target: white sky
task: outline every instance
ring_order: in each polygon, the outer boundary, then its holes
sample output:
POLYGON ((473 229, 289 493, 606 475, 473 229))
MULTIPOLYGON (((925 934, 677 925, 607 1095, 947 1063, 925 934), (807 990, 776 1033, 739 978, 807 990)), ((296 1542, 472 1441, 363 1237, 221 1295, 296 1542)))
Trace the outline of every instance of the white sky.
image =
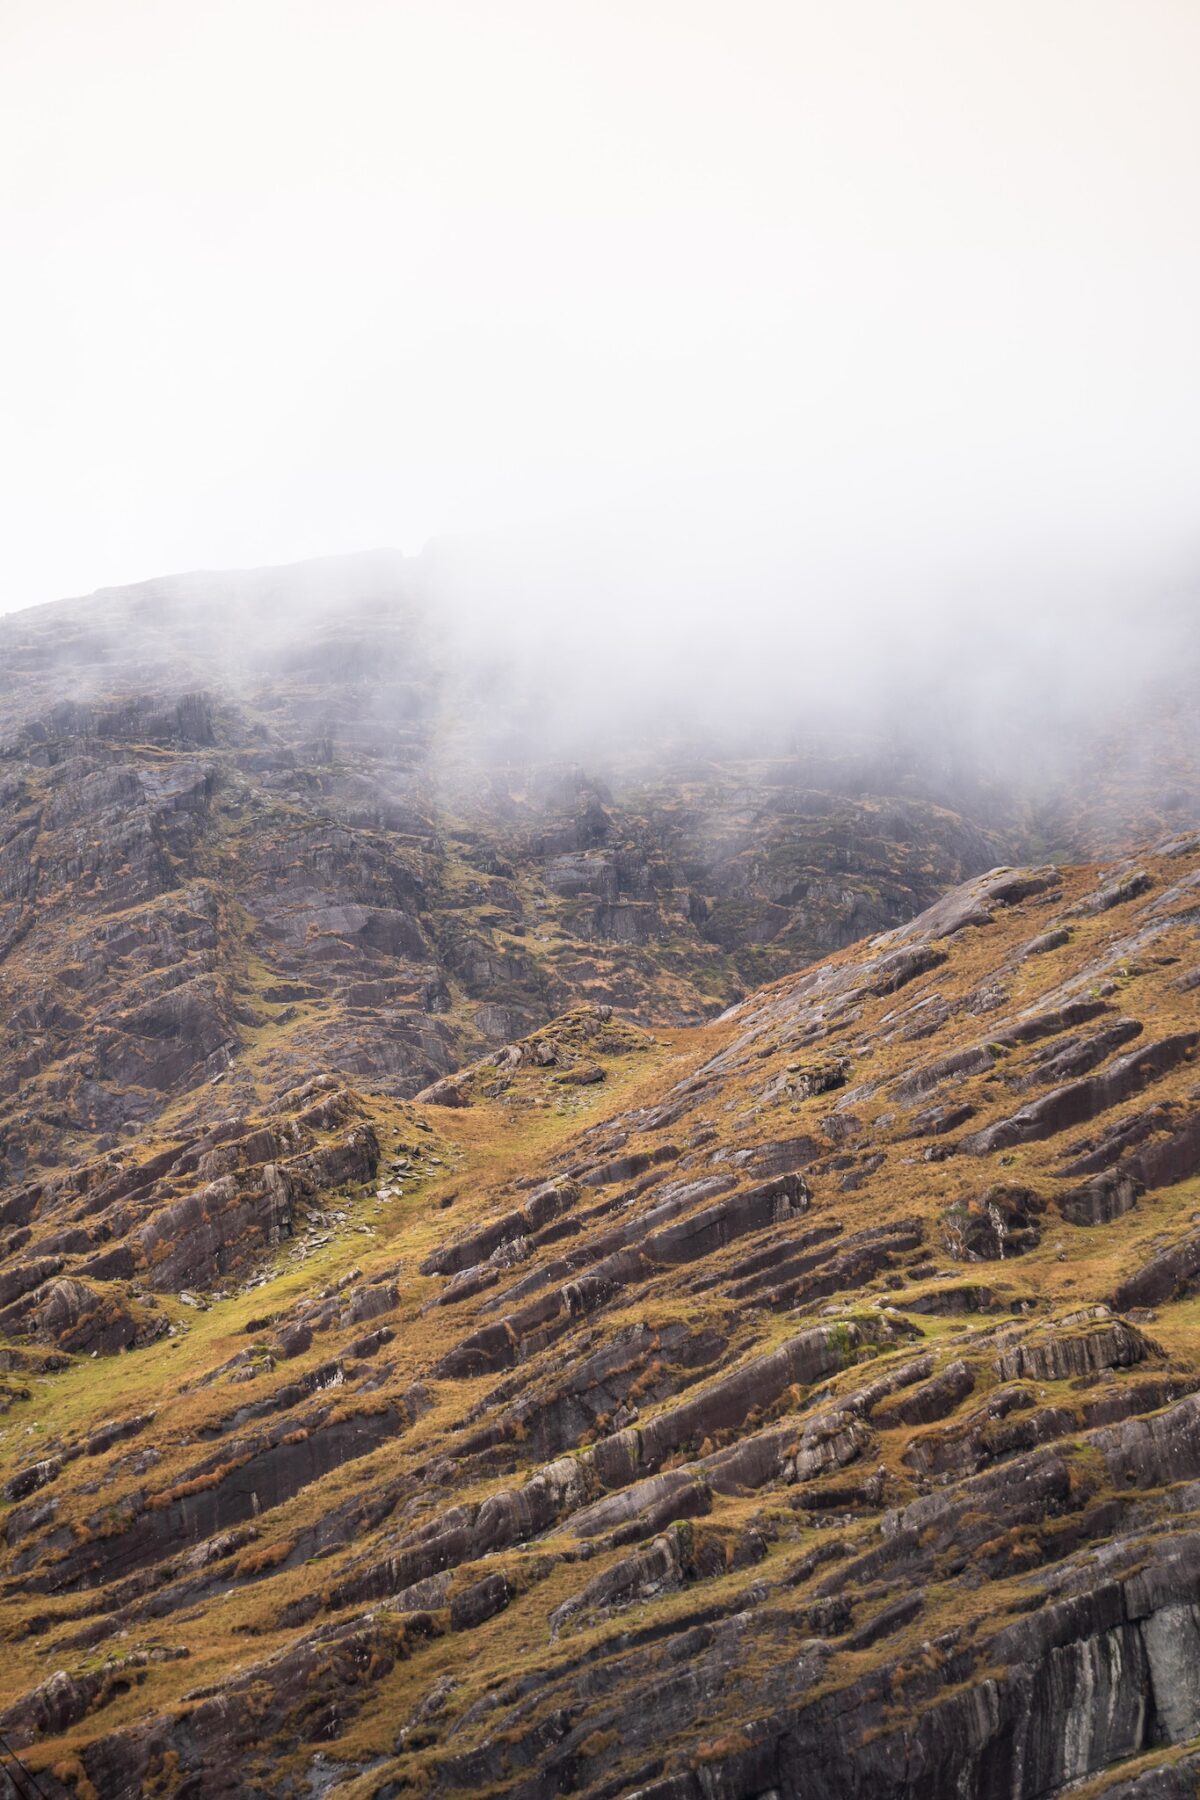
POLYGON ((806 583, 866 582, 896 599, 1003 569, 1043 593, 1104 581, 1142 585, 1189 565, 1200 514, 1200 5, 1192 0, 136 0, 0 0, 0 342, 0 610, 173 570, 258 563, 512 527, 593 543, 622 534, 678 602, 684 542, 723 547, 727 566, 748 542, 806 583))

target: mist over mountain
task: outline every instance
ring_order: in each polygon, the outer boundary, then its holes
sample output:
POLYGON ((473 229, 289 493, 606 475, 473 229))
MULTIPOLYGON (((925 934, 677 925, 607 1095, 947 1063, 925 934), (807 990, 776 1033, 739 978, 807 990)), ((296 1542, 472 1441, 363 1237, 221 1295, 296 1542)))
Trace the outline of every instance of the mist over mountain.
POLYGON ((415 704, 445 767, 575 759, 600 771, 675 752, 824 755, 833 745, 888 759, 895 778, 941 783, 952 800, 955 782, 989 784, 1015 804, 1036 806, 1068 791, 1075 806, 1097 802, 1117 767, 1178 768, 1185 809, 1198 734, 1195 585, 1179 580, 1115 592, 1100 586, 921 598, 854 592, 817 597, 778 576, 773 587, 748 553, 740 578, 693 555, 690 569, 642 570, 633 544, 594 562, 575 540, 534 544, 520 536, 433 546, 418 559, 382 552, 266 570, 176 576, 37 611, 0 628, 5 662, 29 674, 0 701, 15 722, 41 702, 103 705, 147 691, 205 688, 247 702, 278 679, 320 672, 330 732, 347 741, 388 740, 415 704))
POLYGON ((246 1095, 259 1079, 238 1057, 243 1027, 266 1032, 275 1084, 318 1063, 406 1095, 584 998, 624 1007, 645 1024, 696 1022, 816 956, 907 920, 949 886, 1002 862, 1106 854, 1193 825, 1200 816, 1196 644, 1178 604, 1143 612, 1135 657, 1117 615, 1096 615, 1079 645, 1068 614, 993 631, 985 649, 977 620, 889 622, 843 609, 826 620, 698 608, 678 625, 686 650, 644 628, 629 597, 562 607, 542 568, 518 600, 496 582, 471 584, 449 558, 374 554, 271 570, 182 576, 34 609, 0 620, 0 749, 5 773, 1 982, 10 1021, 2 1155, 13 1172, 137 1128, 197 1082, 218 1076, 246 1095), (131 928, 137 978, 96 946, 115 913, 131 928))
POLYGON ((813 613, 709 604, 644 627, 631 586, 580 583, 570 609, 555 556, 515 586, 503 553, 486 579, 447 550, 168 578, 0 619, 0 1562, 8 1675, 0 1699, 0 1793, 57 1800, 465 1793, 736 1800, 988 1795, 1184 1800, 1200 1778, 1200 1704, 1191 1679, 1200 1435, 1194 1320, 1200 1168, 1196 653, 1184 601, 1088 616, 813 613))
POLYGON ((513 0, 5 0, 0 9, 0 502, 0 1800, 1196 1800, 1200 1792, 1200 468, 1200 7, 1181 0, 513 0))

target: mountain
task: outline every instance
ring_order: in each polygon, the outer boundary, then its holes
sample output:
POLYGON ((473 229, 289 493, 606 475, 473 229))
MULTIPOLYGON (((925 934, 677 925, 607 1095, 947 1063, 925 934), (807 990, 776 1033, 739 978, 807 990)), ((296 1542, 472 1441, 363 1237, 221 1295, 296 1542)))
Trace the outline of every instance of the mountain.
POLYGON ((0 1167, 10 1180, 114 1150, 178 1108, 199 1129, 220 1081, 222 1105, 243 1108, 323 1068, 399 1097, 585 999, 617 1005, 644 1020, 692 1022, 712 1016, 759 981, 912 914, 949 884, 996 860, 998 836, 934 798, 879 787, 891 772, 845 762, 813 770, 797 757, 717 758, 634 745, 635 771, 597 771, 537 754, 536 731, 499 761, 495 737, 516 738, 520 701, 493 668, 465 667, 418 598, 404 563, 375 559, 223 580, 192 578, 16 615, 0 623, 0 992, 11 1032, 0 1054, 0 1167))
POLYGON ((722 732, 723 695, 698 723, 668 729, 669 704, 648 697, 606 737, 574 739, 562 721, 583 700, 567 658, 531 674, 430 594, 419 563, 382 555, 238 575, 182 577, 0 619, 0 1000, 10 1029, 0 1049, 0 1176, 17 1183, 115 1152, 161 1124, 201 1131, 214 1101, 244 1111, 323 1069, 400 1098, 582 1001, 615 1005, 643 1023, 695 1024, 779 974, 913 916, 951 885, 1005 860, 1098 853, 1200 820, 1200 757, 1194 682, 1185 658, 1170 694, 1138 692, 1135 712, 1077 740, 1055 783, 1013 780, 1031 727, 1021 717, 983 746, 956 740, 949 718, 864 732, 856 721, 813 730, 768 708, 722 732))
POLYGON ((1200 1388, 1192 1284, 1200 1279, 1200 852, 1186 682, 1154 734, 1111 719, 1082 776, 1037 788, 943 742, 775 730, 707 740, 645 728, 573 758, 518 674, 464 648, 407 563, 376 557, 287 571, 160 582, 0 620, 0 992, 0 1373, 5 1692, 0 1708, 0 1793, 66 1795, 644 1794, 658 1800, 900 1796, 1187 1795, 1199 1784, 1200 1388))

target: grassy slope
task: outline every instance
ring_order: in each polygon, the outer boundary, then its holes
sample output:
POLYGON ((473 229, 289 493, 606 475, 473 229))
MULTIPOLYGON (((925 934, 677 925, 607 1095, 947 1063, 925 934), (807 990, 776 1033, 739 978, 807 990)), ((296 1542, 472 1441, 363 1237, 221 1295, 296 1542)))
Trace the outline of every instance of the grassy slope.
MULTIPOLYGON (((248 1322, 278 1313, 352 1268, 399 1278, 389 1380, 368 1404, 400 1394, 465 1332, 461 1308, 422 1310, 442 1285, 417 1266, 445 1238, 513 1202, 513 1182, 546 1171, 591 1122, 660 1101, 688 1074, 737 1041, 744 1018, 689 1031, 658 1032, 654 1046, 610 1063, 603 1086, 557 1093, 547 1083, 521 1106, 502 1099, 451 1113, 374 1099, 369 1107, 387 1151, 412 1142, 419 1121, 433 1127, 443 1166, 382 1205, 369 1193, 353 1198, 345 1228, 300 1264, 285 1249, 268 1284, 197 1311, 169 1301, 180 1336, 114 1360, 78 1362, 63 1375, 28 1378, 33 1398, 16 1406, 0 1430, 0 1473, 4 1476, 105 1418, 157 1408, 154 1441, 163 1459, 146 1480, 115 1473, 129 1446, 72 1466, 60 1520, 78 1529, 139 1486, 164 1491, 195 1461, 203 1423, 231 1403, 227 1388, 193 1384, 248 1344, 248 1322), (93 1479, 115 1471, 98 1496, 81 1492, 80 1469, 93 1479)), ((951 960, 896 995, 865 1001, 859 1016, 828 1029, 820 1047, 851 1057, 850 1083, 878 1088, 855 1105, 866 1140, 888 1146, 885 1168, 855 1193, 817 1181, 813 1214, 834 1213, 852 1230, 890 1218, 921 1217, 941 1268, 940 1221, 969 1178, 998 1177, 1049 1192, 1061 1142, 1027 1144, 1005 1154, 1003 1168, 923 1160, 921 1144, 890 1137, 888 1081, 924 1058, 987 1037, 989 1016, 965 1005, 1051 916, 1038 900, 948 943, 951 960), (908 1043, 893 1032, 898 1014, 937 991, 957 999, 960 1008, 931 1043, 908 1043)), ((185 1696, 259 1663, 295 1638, 273 1624, 283 1606, 336 1573, 336 1563, 284 1568, 193 1613, 177 1613, 90 1653, 53 1652, 60 1628, 26 1635, 32 1616, 70 1618, 72 1598, 9 1597, 4 1610, 6 1688, 20 1693, 61 1665, 78 1669, 144 1642, 187 1650, 187 1659, 154 1664, 145 1680, 68 1734, 28 1752, 31 1766, 67 1768, 87 1738, 184 1703, 185 1696)), ((516 1673, 560 1654, 547 1638, 546 1615, 580 1585, 577 1568, 565 1561, 543 1572, 539 1545, 494 1558, 509 1573, 518 1598, 468 1637, 448 1632, 394 1667, 341 1740, 322 1746, 331 1760, 392 1757, 397 1725, 442 1676, 455 1680, 454 1715, 516 1673)), ((1200 1206, 1200 1180, 1145 1195, 1135 1210, 1104 1228, 1074 1229, 1049 1213, 1040 1247, 1017 1261, 968 1272, 1036 1303, 1039 1317, 1109 1295, 1119 1278, 1183 1228, 1200 1206)), ((260 1520, 253 1553, 264 1560, 346 1497, 422 1463, 454 1424, 497 1383, 490 1377, 434 1385, 435 1405, 403 1437, 330 1474, 260 1520)), ((760 1042, 735 1061, 703 1116, 729 1147, 820 1130, 831 1096, 765 1098, 767 1079, 802 1057, 793 1019, 759 1028, 760 1042)), ((1145 1040, 1197 1025, 1196 996, 1173 985, 1196 951, 1190 923, 1161 937, 1147 956, 1122 957, 1083 991, 1111 982, 1110 1006, 1146 1022, 1145 1040)), ((1006 978, 1005 1018, 1107 956, 1130 927, 1124 912, 1073 919, 1067 946, 1015 966, 1006 978)), ((968 1601, 957 1585, 929 1591, 924 1616, 888 1644, 890 1654, 922 1656, 940 1617, 994 1619, 1013 1589, 996 1582, 968 1601)), ((741 1588, 796 1560, 828 1533, 779 1505, 780 1534, 756 1574, 733 1571, 705 1588, 704 1604, 734 1603, 741 1588)), ((572 1652, 626 1635, 650 1620, 684 1620, 697 1601, 688 1589, 649 1601, 571 1637, 572 1652)), ((942 1365, 996 1331, 996 1316, 910 1317, 942 1365)), ((665 1285, 606 1314, 605 1338, 628 1322, 699 1316, 707 1303, 665 1285)), ((1200 1300, 1188 1297, 1160 1310, 1152 1337, 1179 1367, 1194 1367, 1200 1300)), ((1000 1082, 1030 1055, 1020 1048, 1003 1057, 1000 1071, 962 1084, 979 1109, 971 1130, 1021 1103, 1000 1082)), ((768 1348, 798 1328, 795 1316, 747 1313, 729 1360, 768 1348)), ((731 1533, 772 1511, 771 1495, 718 1500, 708 1524, 731 1533)), ((912 1483, 901 1457, 913 1434, 903 1429, 881 1434, 878 1456, 900 1494, 912 1483)), ((740 1700, 731 1693, 728 1718, 716 1718, 696 1757, 715 1755, 738 1723, 740 1700)), ((285 1369, 290 1380, 328 1359, 341 1340, 328 1335, 285 1369)), ((1096 885, 1098 870, 1072 870, 1052 916, 1096 885)), ((1183 1096, 1195 1089, 1195 1067, 1186 1066, 1154 1090, 1154 1098, 1183 1096)), ((836 1684, 872 1665, 873 1652, 843 1650, 837 1659, 836 1684)), ((239 1402, 279 1384, 280 1371, 238 1389, 239 1402)), ((424 1753, 419 1742, 402 1759, 410 1778, 420 1781, 424 1753)), ((1066 1384, 1042 1384, 1045 1404, 1072 1399, 1066 1384)), ((344 1788, 356 1800, 375 1791, 374 1773, 344 1788)), ((851 1523, 850 1538, 873 1542, 874 1520, 851 1523)), ((986 1391, 988 1360, 981 1355, 973 1407, 986 1391)), ((858 948, 831 960, 833 968, 853 966, 858 948)), ((1159 888, 1182 870, 1159 867, 1159 888)), ((755 1003, 770 1015, 771 990, 755 1003)))

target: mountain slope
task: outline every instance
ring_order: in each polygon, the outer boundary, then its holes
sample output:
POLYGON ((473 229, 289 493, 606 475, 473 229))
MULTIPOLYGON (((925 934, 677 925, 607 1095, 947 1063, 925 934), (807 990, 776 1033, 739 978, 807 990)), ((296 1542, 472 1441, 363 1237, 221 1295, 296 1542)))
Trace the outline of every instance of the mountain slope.
POLYGON ((977 826, 947 796, 915 788, 887 759, 850 746, 818 757, 662 745, 649 733, 609 775, 568 762, 526 722, 512 674, 463 658, 401 559, 369 558, 255 575, 187 578, 20 613, 0 621, 0 1003, 11 1028, 0 1048, 0 1176, 13 1184, 61 1172, 153 1132, 203 1134, 216 1082, 222 1110, 249 1112, 324 1069, 397 1098, 584 1000, 618 1005, 644 1021, 697 1022, 769 977, 909 916, 954 882, 1013 852, 998 819, 977 826))
POLYGON ((1090 1794, 1192 1794, 1200 1770, 1195 1589, 1200 1567, 1200 1381, 1192 1284, 1200 1275, 1200 840, 1185 836, 1115 865, 993 870, 946 894, 921 916, 764 988, 710 1025, 645 1029, 585 1004, 415 1098, 311 1070, 288 1094, 181 1127, 165 1145, 9 1189, 6 1257, 5 1632, 11 1693, 0 1732, 50 1794, 649 1794, 660 1800, 761 1795, 1052 1795, 1081 1780, 1090 1794))
MULTIPOLYGON (((203 1137, 215 1097, 223 1114, 253 1115, 321 1070, 398 1099, 582 1001, 616 1005, 645 1024, 701 1022, 760 984, 919 912, 948 887, 999 862, 1080 854, 1200 819, 1195 692, 1184 657, 1157 688, 1055 753, 1056 776, 1028 786, 1038 744, 1020 718, 1006 731, 911 715, 904 693, 874 729, 759 704, 748 720, 718 692, 704 718, 675 727, 666 702, 620 713, 599 737, 565 730, 579 676, 559 663, 525 667, 441 603, 421 563, 383 554, 276 570, 172 578, 0 619, 0 1002, 10 1029, 0 1044, 0 1180, 39 1186, 100 1157, 203 1137)), ((829 673, 852 692, 853 670, 829 673)))

